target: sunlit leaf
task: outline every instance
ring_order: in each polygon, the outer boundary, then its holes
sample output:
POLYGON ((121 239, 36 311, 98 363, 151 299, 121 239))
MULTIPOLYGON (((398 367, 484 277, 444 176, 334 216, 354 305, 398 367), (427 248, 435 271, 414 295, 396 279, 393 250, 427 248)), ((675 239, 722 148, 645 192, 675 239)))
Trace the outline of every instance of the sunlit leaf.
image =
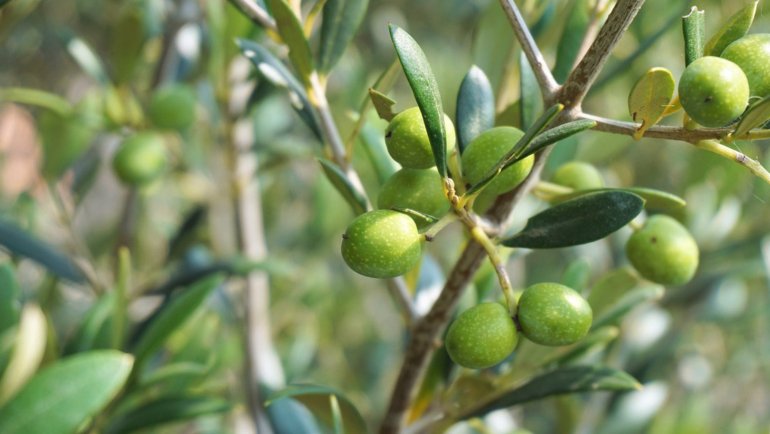
POLYGON ((134 361, 131 355, 111 350, 86 352, 66 358, 51 365, 33 377, 15 397, 0 409, 0 431, 4 434, 72 434, 111 401, 121 389, 128 378, 134 361))
POLYGON ((465 76, 461 84, 457 99, 456 116, 457 142, 461 153, 470 142, 481 133, 494 126, 495 116, 495 99, 491 85, 485 73, 478 67, 473 65, 465 76))
POLYGON ((641 124, 635 133, 634 138, 638 140, 641 139, 645 131, 654 125, 661 119, 675 92, 675 81, 673 75, 668 69, 656 67, 647 71, 636 83, 630 93, 628 99, 628 104, 629 112, 633 120, 641 124))
POLYGON ((704 48, 704 55, 709 56, 720 56, 723 50, 731 43, 741 38, 749 31, 754 19, 758 3, 758 1, 754 1, 741 9, 728 19, 716 33, 709 39, 704 48))
POLYGON ((442 178, 447 177, 447 149, 444 116, 438 85, 425 55, 419 45, 406 31, 395 25, 391 24, 389 28, 392 41, 401 64, 423 118, 431 145, 436 165, 442 178))
POLYGON ((142 429, 148 429, 168 423, 190 420, 200 416, 226 412, 232 408, 230 403, 220 398, 201 396, 162 396, 162 397, 150 400, 138 407, 113 419, 105 432, 109 434, 119 434, 130 433, 142 429))
POLYGON ((733 134, 735 137, 739 137, 747 133, 751 130, 765 124, 770 118, 770 96, 764 98, 755 104, 753 104, 741 118, 737 125, 733 134))
POLYGON ((279 34, 284 43, 289 49, 289 58, 300 80, 308 87, 310 86, 310 76, 314 69, 312 56, 308 42, 305 37, 302 25, 289 4, 284 0, 267 0, 270 11, 276 22, 279 34))
POLYGON ((48 337, 48 326, 46 316, 38 305, 27 304, 22 311, 11 356, 7 366, 0 380, 0 406, 14 395, 33 375, 42 362, 48 337))
POLYGON ((639 214, 643 208, 644 200, 635 194, 619 191, 610 191, 590 194, 558 204, 530 218, 523 230, 512 237, 503 240, 502 244, 511 247, 542 248, 554 248, 572 246, 599 240, 621 228, 639 214))
POLYGON ((85 280, 83 275, 79 268, 73 263, 70 257, 60 252, 53 247, 36 237, 20 228, 11 222, 0 220, 0 244, 12 254, 30 259, 47 269, 51 273, 61 278, 69 280, 76 283, 83 283, 85 280))
POLYGON ((356 433, 364 433, 368 432, 366 423, 354 404, 337 391, 328 387, 313 385, 300 384, 290 386, 269 396, 266 405, 270 406, 272 403, 277 402, 284 398, 291 398, 304 404, 317 418, 325 423, 328 427, 333 427, 333 416, 329 401, 329 396, 334 395, 338 401, 342 418, 344 425, 349 432, 356 433))
POLYGON ((329 72, 342 56, 346 48, 353 38, 367 10, 368 0, 327 0, 323 10, 323 20, 321 28, 321 36, 319 50, 319 70, 323 72, 329 72))

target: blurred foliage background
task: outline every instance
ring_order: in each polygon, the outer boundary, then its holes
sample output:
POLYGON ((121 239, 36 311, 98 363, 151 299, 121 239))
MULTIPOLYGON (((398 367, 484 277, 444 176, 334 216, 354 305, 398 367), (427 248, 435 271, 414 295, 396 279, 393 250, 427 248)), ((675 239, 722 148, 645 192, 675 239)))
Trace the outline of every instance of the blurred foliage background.
MULTIPOLYGON (((339 252, 340 237, 353 214, 319 169, 316 159, 323 151, 312 131, 298 118, 285 94, 258 80, 233 41, 237 37, 264 40, 264 33, 225 1, 164 0, 13 0, 0 11, 0 88, 35 88, 59 96, 75 108, 66 116, 53 114, 45 97, 35 105, 3 103, 0 109, 0 208, 3 217, 72 255, 89 260, 105 282, 116 281, 115 247, 128 232, 133 238, 130 319, 138 325, 163 299, 151 292, 177 271, 238 255, 227 139, 245 133, 257 158, 270 278, 270 323, 286 381, 324 384, 344 392, 373 427, 381 416, 400 365, 405 336, 400 315, 381 282, 356 275, 343 264, 339 252), (159 180, 136 194, 116 181, 109 162, 123 136, 147 126, 146 107, 155 88, 173 82, 186 84, 196 94, 195 121, 188 129, 164 132, 172 157, 172 168, 159 180), (246 122, 235 122, 229 113, 252 98, 246 122), (179 231, 195 212, 205 215, 193 230, 179 231)), ((646 386, 641 391, 619 394, 601 393, 552 398, 488 416, 486 429, 474 423, 457 425, 452 432, 513 432, 518 427, 536 433, 766 433, 770 422, 770 239, 767 235, 770 188, 739 166, 681 143, 588 132, 558 145, 544 174, 546 180, 558 164, 575 158, 598 166, 610 186, 645 186, 675 193, 689 202, 678 218, 690 228, 702 250, 697 278, 683 287, 667 288, 662 299, 637 306, 619 323, 620 335, 605 350, 585 356, 626 370, 646 386)), ((328 81, 328 96, 343 137, 348 137, 366 91, 395 58, 386 23, 403 25, 424 48, 440 85, 446 112, 453 115, 458 86, 472 63, 486 71, 498 96, 499 124, 511 123, 518 94, 518 46, 497 2, 489 0, 372 0, 359 33, 328 81)), ((163 391, 221 397, 233 408, 145 432, 236 432, 244 417, 242 324, 239 285, 231 283, 216 290, 192 321, 185 322, 147 366, 186 362, 199 373, 175 378, 163 391)), ((648 0, 584 105, 589 112, 629 121, 625 99, 634 82, 651 66, 666 66, 677 76, 684 68, 680 17, 692 4, 687 0, 648 0)), ((629 274, 623 248, 628 229, 599 242, 574 248, 513 254, 507 266, 515 286, 568 279, 587 292, 600 286, 621 292, 640 285, 629 274)), ((2 255, 2 264, 12 264, 21 302, 35 301, 47 313, 49 329, 43 364, 80 349, 110 347, 108 338, 96 335, 83 342, 83 324, 100 298, 83 286, 52 279, 32 263, 2 255)), ((519 1, 551 66, 572 9, 593 5, 593 1, 519 1)), ((424 309, 459 253, 463 234, 453 227, 431 245, 420 274, 406 277, 419 290, 418 305, 424 309)), ((384 122, 371 117, 354 147, 354 163, 372 199, 381 183, 362 142, 381 147, 384 122)), ((706 10, 707 36, 745 2, 700 1, 696 5, 706 10)), ((482 269, 464 305, 497 290, 489 269, 482 269)), ((406 81, 400 78, 390 93, 400 110, 414 104, 406 81)), ((514 213, 517 226, 546 204, 530 196, 514 213)), ((743 152, 770 165, 765 142, 735 144, 743 152)), ((767 31, 770 23, 761 4, 752 32, 767 31)))

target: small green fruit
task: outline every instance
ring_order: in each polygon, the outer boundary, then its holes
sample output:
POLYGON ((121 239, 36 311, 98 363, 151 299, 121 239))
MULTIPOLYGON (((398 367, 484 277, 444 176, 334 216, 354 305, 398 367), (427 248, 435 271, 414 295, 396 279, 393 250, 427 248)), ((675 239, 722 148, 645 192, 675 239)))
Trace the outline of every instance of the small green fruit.
POLYGON ((512 353, 518 341, 517 331, 515 325, 506 308, 499 303, 487 302, 475 306, 463 312, 451 325, 447 333, 445 343, 447 351, 454 362, 467 368, 480 369, 491 367, 501 362, 512 353))
POLYGON ((604 187, 604 181, 600 172, 592 165, 588 163, 577 161, 571 161, 560 166, 553 175, 552 182, 576 190, 582 190, 595 189, 604 187))
POLYGON ((166 168, 168 159, 163 138, 159 134, 150 132, 140 132, 124 140, 113 159, 113 167, 116 174, 121 181, 128 185, 139 186, 147 184, 156 179, 166 168))
POLYGON ((751 95, 754 96, 764 97, 770 94, 770 34, 752 34, 741 38, 728 45, 720 56, 735 63, 742 69, 748 80, 751 95))
MULTIPOLYGON (((441 178, 436 168, 426 169, 405 169, 400 170, 391 176, 382 186, 378 199, 378 207, 382 209, 401 208, 414 210, 438 218, 447 213, 449 209, 449 203, 444 193, 441 178)), ((428 223, 421 218, 420 221, 414 220, 419 227, 424 226, 428 223)))
POLYGON ((696 122, 707 127, 720 127, 728 124, 742 114, 748 104, 749 92, 749 84, 746 76, 739 66, 728 60, 711 56, 706 56, 693 61, 685 70, 680 79, 678 90, 681 104, 688 115, 696 122))
MULTIPOLYGON (((487 130, 470 142, 461 157, 463 175, 466 182, 471 185, 477 184, 517 142, 523 135, 522 131, 514 127, 502 126, 487 130)), ((535 157, 531 155, 505 169, 493 180, 486 186, 484 190, 498 195, 514 189, 530 173, 535 157)))
MULTIPOLYGON (((386 130, 385 137, 388 151, 392 158, 406 168, 419 169, 426 169, 436 165, 432 149, 421 113, 418 107, 412 107, 397 114, 391 121, 386 130)), ((456 140, 454 126, 450 118, 444 114, 447 148, 447 156, 454 150, 456 140)))
POLYGON ((532 341, 539 344, 550 346, 568 345, 577 342, 586 335, 592 324, 592 311, 588 302, 575 291, 567 286, 556 283, 538 283, 527 288, 522 294, 518 304, 518 321, 525 336, 532 341))
POLYGON ((405 273, 417 265, 421 256, 421 246, 422 236, 418 233, 417 226, 411 218, 405 214, 389 210, 375 210, 363 214, 355 218, 348 227, 344 235, 341 250, 343 258, 350 268, 362 275, 377 278, 385 278, 394 277, 405 273))
POLYGON ((626 245, 626 253, 633 266, 644 277, 654 282, 666 285, 681 285, 692 279, 698 266, 699 258, 699 250, 697 244, 685 227, 676 220, 666 215, 654 215, 647 220, 643 227, 632 234, 626 245))
POLYGON ((150 117, 154 125, 159 128, 180 130, 189 127, 195 121, 195 108, 196 100, 195 95, 189 87, 179 84, 175 84, 162 87, 153 94, 148 109, 150 117))

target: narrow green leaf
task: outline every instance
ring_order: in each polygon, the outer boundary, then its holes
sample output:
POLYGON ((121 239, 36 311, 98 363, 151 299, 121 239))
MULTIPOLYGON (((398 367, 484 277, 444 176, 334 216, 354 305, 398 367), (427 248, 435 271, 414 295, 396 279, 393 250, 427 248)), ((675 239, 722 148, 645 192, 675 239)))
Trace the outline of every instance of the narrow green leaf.
POLYGON ((728 19, 720 29, 709 39, 704 48, 704 54, 708 56, 720 56, 723 50, 731 43, 746 35, 752 24, 754 19, 758 3, 758 1, 754 1, 741 9, 728 19))
POLYGON ((660 285, 646 285, 637 288, 627 293, 620 298, 613 304, 606 309, 602 314, 595 318, 591 328, 595 330, 601 327, 614 323, 635 307, 646 302, 658 300, 664 296, 664 288, 660 285))
POLYGON ((559 366, 563 366, 588 355, 605 349, 608 344, 616 339, 620 333, 618 327, 612 326, 606 326, 599 328, 595 328, 583 339, 576 344, 568 351, 557 358, 554 362, 559 366))
POLYGON ((78 37, 69 37, 66 42, 67 51, 83 70, 102 85, 109 85, 110 79, 106 72, 102 62, 90 46, 82 39, 78 37))
POLYGON ((348 203, 351 207, 356 215, 363 214, 368 209, 367 199, 362 195, 358 189, 353 186, 344 172, 335 164, 325 159, 319 158, 318 160, 327 178, 348 203))
POLYGON ((415 40, 406 31, 390 23, 389 28, 391 37, 398 57, 422 115, 433 152, 437 168, 442 178, 447 177, 447 155, 446 134, 442 104, 438 86, 425 54, 415 40))
POLYGON ((739 137, 747 133, 751 130, 765 124, 770 118, 770 96, 767 96, 758 102, 752 105, 741 118, 737 125, 733 134, 735 137, 739 137))
POLYGON ((510 238, 503 240, 502 244, 511 247, 540 248, 554 248, 572 246, 599 240, 623 227, 641 212, 644 202, 642 198, 634 194, 620 191, 609 191, 593 193, 560 203, 530 218, 522 231, 510 238))
POLYGON ((31 234, 21 229, 11 222, 0 220, 0 244, 4 247, 12 254, 27 258, 37 263, 45 268, 51 273, 61 278, 69 280, 76 283, 82 283, 86 280, 79 268, 71 261, 70 257, 60 252, 31 234))
POLYGON ((461 153, 473 139, 483 132, 493 127, 495 120, 495 97, 490 82, 483 70, 474 64, 465 76, 461 84, 457 99, 456 116, 457 142, 461 153))
POLYGON ((683 31, 685 43, 685 65, 689 65, 693 61, 703 56, 704 49, 705 17, 704 11, 700 10, 695 6, 690 9, 690 13, 682 18, 683 31))
POLYGON ((20 298, 21 292, 15 274, 13 267, 8 263, 2 263, 0 266, 0 334, 17 325, 21 314, 21 305, 20 298))
POLYGON ((431 224, 436 223, 439 219, 437 217, 414 210, 415 209, 394 207, 390 209, 409 215, 411 217, 415 218, 419 221, 425 222, 425 224, 431 224))
POLYGON ((145 359, 157 350, 173 332, 181 327, 203 303, 212 291, 222 283, 223 279, 220 275, 215 275, 197 283, 185 292, 180 294, 167 303, 163 305, 139 337, 137 342, 132 351, 135 355, 138 363, 142 363, 145 359))
POLYGON ((305 88, 285 66, 281 61, 274 56, 271 52, 255 42, 238 38, 237 43, 241 51, 255 66, 261 77, 278 87, 287 90, 293 107, 319 140, 323 142, 323 136, 317 119, 307 96, 305 88))
POLYGON ((581 132, 596 127, 596 121, 582 119, 580 120, 572 121, 547 130, 539 134, 512 160, 504 167, 507 167, 535 153, 544 148, 581 132))
POLYGON ((685 200, 673 194, 667 192, 649 188, 637 187, 630 187, 626 188, 607 188, 579 190, 557 196, 556 201, 560 201, 572 199, 592 193, 614 191, 623 191, 635 194, 643 198, 645 201, 644 207, 649 210, 668 211, 673 211, 680 210, 687 205, 685 200))
POLYGON ((583 37, 586 33, 591 17, 594 2, 591 0, 577 0, 574 1, 557 47, 556 63, 553 69, 554 78, 560 83, 566 80, 573 67, 576 63, 581 47, 583 37))
POLYGON ((202 416, 226 412, 233 408, 229 402, 220 398, 201 396, 164 396, 146 402, 140 406, 126 413, 114 418, 106 430, 107 434, 121 434, 130 433, 142 429, 149 429, 168 423, 186 421, 202 416))
POLYGON ((629 113, 634 121, 641 124, 634 135, 635 140, 640 140, 646 130, 660 121, 664 112, 672 100, 675 90, 675 81, 671 72, 667 68, 655 67, 648 70, 636 83, 629 95, 628 100, 629 113))
POLYGON ((368 0, 327 0, 323 10, 323 18, 319 51, 319 70, 325 73, 331 70, 334 65, 339 61, 348 45, 352 40, 364 17, 368 6, 368 0))
POLYGON ((365 421, 353 403, 335 390, 324 386, 305 384, 300 384, 296 385, 291 385, 269 397, 266 403, 267 407, 284 398, 291 398, 302 403, 320 420, 330 427, 333 427, 333 418, 332 411, 329 400, 329 395, 334 395, 339 402, 342 419, 344 425, 350 432, 357 433, 367 433, 368 429, 365 421))
POLYGON ((391 121, 396 114, 393 110, 393 106, 395 105, 396 101, 384 94, 373 88, 370 88, 368 92, 371 101, 379 117, 387 122, 391 121))
POLYGON ((71 354, 98 349, 106 349, 110 347, 111 329, 110 318, 114 310, 115 300, 115 295, 113 291, 101 297, 88 309, 80 323, 80 326, 74 335, 67 343, 65 350, 65 354, 71 354))
POLYGON ((10 398, 31 378, 42 362, 48 340, 48 327, 47 318, 39 306, 32 304, 26 304, 22 312, 10 359, 0 381, 0 405, 2 405, 10 398))
POLYGON ((14 398, 0 409, 0 431, 4 434, 71 434, 94 416, 116 396, 127 380, 133 364, 132 355, 110 350, 83 353, 63 359, 45 369, 32 378, 14 398))
POLYGON ((329 395, 330 407, 331 408, 332 422, 333 434, 345 434, 344 421, 343 421, 339 403, 335 395, 329 395))
POLYGON ((142 377, 140 380, 141 387, 145 389, 174 381, 175 382, 192 382, 204 379, 210 372, 215 362, 216 356, 212 354, 207 364, 194 363, 190 362, 178 362, 164 365, 154 370, 147 375, 142 377))
POLYGON ((482 416, 492 411, 556 395, 575 393, 599 391, 620 391, 640 389, 641 385, 627 373, 616 369, 600 366, 567 366, 538 376, 521 386, 507 392, 482 407, 463 417, 463 419, 482 416))
POLYGON ((63 117, 67 116, 73 111, 73 107, 67 100, 56 94, 35 89, 14 87, 9 88, 4 88, 0 89, 0 101, 13 102, 45 108, 63 117))
POLYGON ((543 109, 542 99, 537 81, 533 70, 527 59, 525 54, 521 52, 518 60, 520 75, 520 96, 519 100, 520 106, 519 115, 521 128, 525 130, 529 128, 536 119, 536 115, 543 109))
POLYGON ((314 70, 313 61, 310 48, 307 40, 305 37, 302 25, 289 4, 284 0, 267 0, 268 6, 272 15, 276 22, 277 28, 283 42, 289 49, 289 58, 296 71, 300 81, 304 83, 306 87, 310 87, 310 77, 314 70))

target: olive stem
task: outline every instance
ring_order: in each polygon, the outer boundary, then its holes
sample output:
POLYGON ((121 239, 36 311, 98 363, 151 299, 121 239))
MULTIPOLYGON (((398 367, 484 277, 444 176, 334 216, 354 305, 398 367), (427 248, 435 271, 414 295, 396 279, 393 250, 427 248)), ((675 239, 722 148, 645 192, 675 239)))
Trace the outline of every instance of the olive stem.
POLYGON ((755 175, 770 185, 770 173, 758 161, 751 158, 746 155, 720 143, 715 140, 704 140, 695 143, 695 146, 736 162, 744 166, 755 175))
POLYGON ((475 226, 470 229, 471 237, 483 247, 496 272, 501 289, 505 298, 509 313, 514 316, 516 309, 515 295, 511 286, 509 277, 505 268, 505 265, 497 250, 497 247, 480 227, 475 226))
POLYGON ((433 240, 437 234, 447 226, 452 223, 458 220, 457 216, 452 213, 448 213, 440 219, 435 223, 430 226, 423 234, 425 240, 429 242, 433 240))
POLYGON ((550 201, 561 195, 570 193, 575 190, 567 187, 557 184, 550 182, 544 181, 540 181, 534 186, 533 192, 537 197, 545 201, 550 201))

